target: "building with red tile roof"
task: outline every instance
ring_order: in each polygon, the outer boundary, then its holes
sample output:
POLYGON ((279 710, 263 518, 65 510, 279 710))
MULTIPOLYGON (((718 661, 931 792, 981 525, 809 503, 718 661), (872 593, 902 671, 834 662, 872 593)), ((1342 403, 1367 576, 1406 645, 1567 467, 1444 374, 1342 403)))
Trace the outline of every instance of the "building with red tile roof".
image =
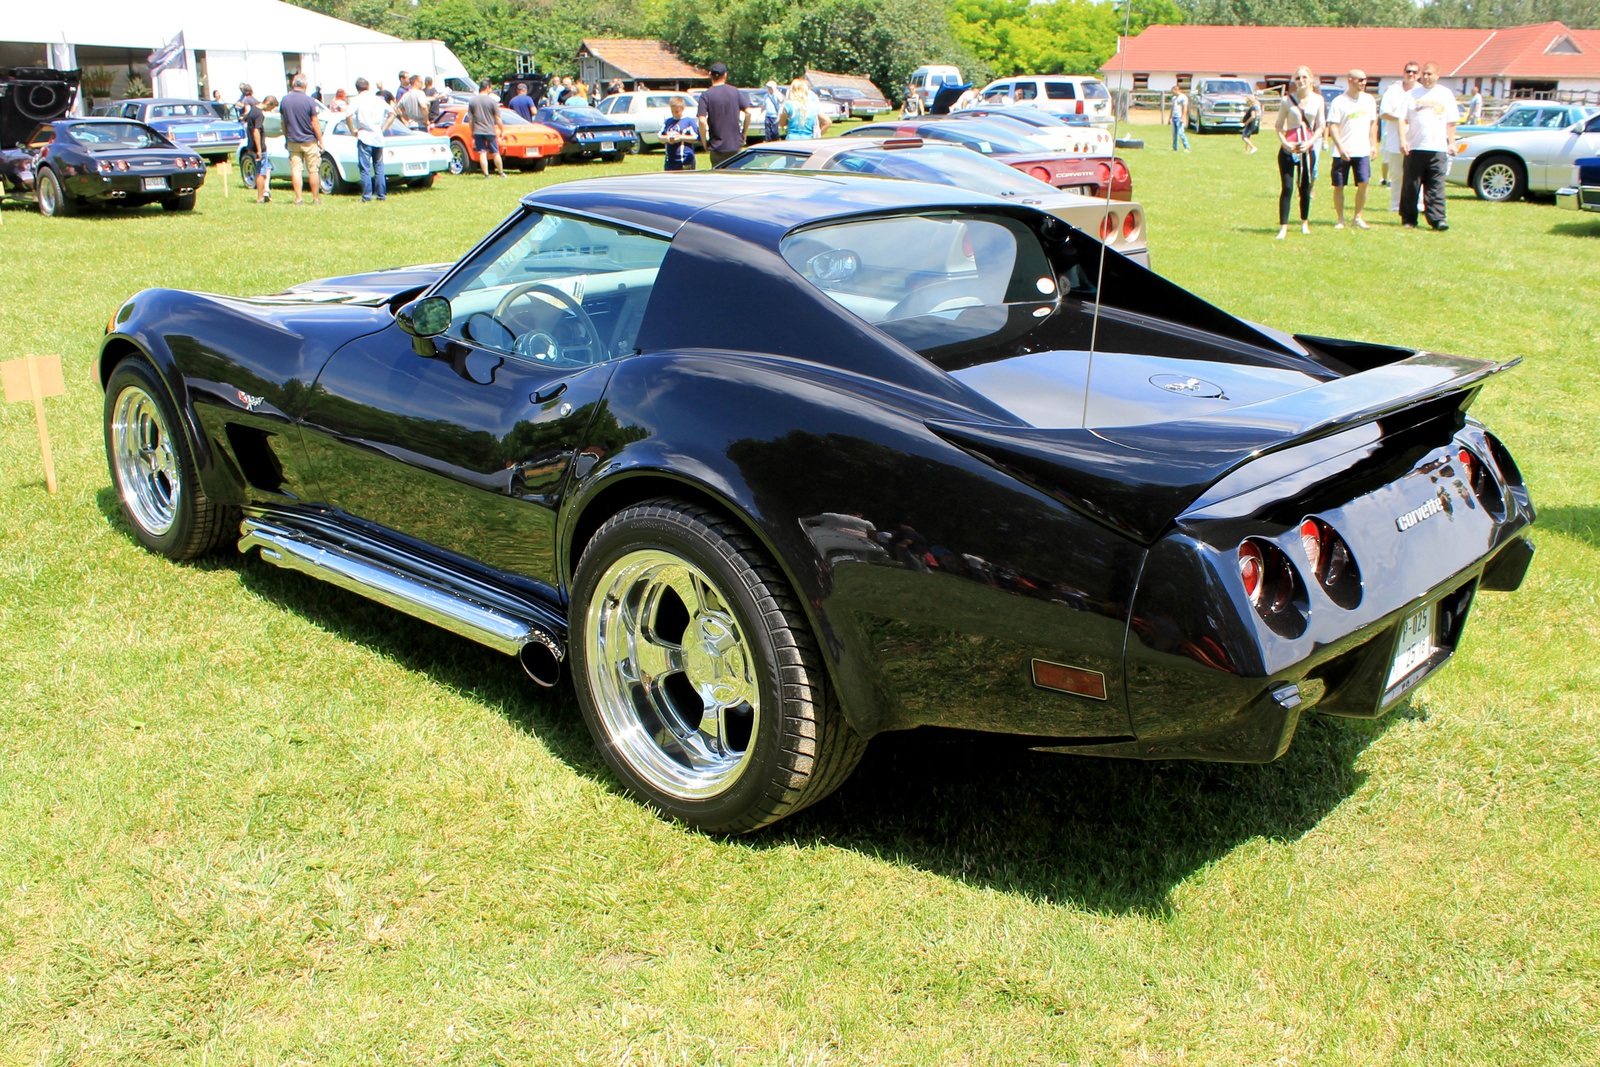
POLYGON ((1187 88, 1191 78, 1203 75, 1240 77, 1264 86, 1286 83, 1296 66, 1307 65, 1327 84, 1339 80, 1346 71, 1357 67, 1382 85, 1399 79, 1406 61, 1439 62, 1442 83, 1461 93, 1481 89, 1487 97, 1589 95, 1600 103, 1600 31, 1573 30, 1558 21, 1496 30, 1482 29, 1152 25, 1137 36, 1119 38, 1119 50, 1099 70, 1108 87, 1158 91, 1187 88))
POLYGON ((575 57, 579 77, 591 86, 601 86, 619 78, 630 88, 679 89, 710 85, 710 73, 684 62, 664 41, 645 39, 583 39, 575 57))

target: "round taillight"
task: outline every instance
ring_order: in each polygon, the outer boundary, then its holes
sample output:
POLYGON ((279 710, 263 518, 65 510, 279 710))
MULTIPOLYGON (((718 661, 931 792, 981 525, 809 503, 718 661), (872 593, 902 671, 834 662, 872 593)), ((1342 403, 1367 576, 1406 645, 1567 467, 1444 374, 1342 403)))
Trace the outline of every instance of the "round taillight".
POLYGON ((1470 488, 1473 496, 1481 503, 1487 513, 1497 520, 1505 514, 1505 498, 1500 486, 1491 472, 1489 466, 1480 459, 1478 455, 1465 447, 1458 447, 1457 458, 1461 467, 1461 476, 1470 488))
POLYGON ((1253 542, 1247 541, 1239 546, 1238 555, 1240 575, 1247 595, 1253 605, 1259 608, 1260 604, 1265 565, 1261 551, 1253 542))
POLYGON ((1110 165, 1105 163, 1101 163, 1097 165, 1098 180, 1103 184, 1110 182, 1112 174, 1112 170, 1110 165))
POLYGON ((1121 159, 1114 160, 1114 179, 1119 184, 1127 183, 1130 179, 1129 172, 1121 159))
POLYGON ((1108 211, 1102 220, 1099 231, 1100 239, 1104 242, 1109 242, 1117 233, 1120 221, 1115 211, 1108 211))
POLYGON ((1323 553, 1323 538, 1321 526, 1313 519, 1306 519, 1300 526, 1301 542, 1313 574, 1320 575, 1323 553))
POLYGON ((1473 454, 1465 448, 1458 449, 1457 457, 1462 466, 1469 477, 1474 473, 1475 463, 1475 458, 1473 454))
POLYGON ((1122 228, 1122 236, 1125 241, 1133 241, 1139 236, 1142 228, 1142 213, 1135 207, 1129 210, 1123 221, 1122 228))
POLYGON ((1047 168, 1041 167, 1032 167, 1028 173, 1035 178, 1044 182, 1049 183, 1051 178, 1051 173, 1047 168))

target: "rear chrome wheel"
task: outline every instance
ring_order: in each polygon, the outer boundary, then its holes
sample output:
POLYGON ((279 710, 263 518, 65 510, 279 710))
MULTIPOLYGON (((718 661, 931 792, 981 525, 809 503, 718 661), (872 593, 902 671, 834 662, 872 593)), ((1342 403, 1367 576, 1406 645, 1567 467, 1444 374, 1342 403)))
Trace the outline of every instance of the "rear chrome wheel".
POLYGON ((1509 156, 1495 156, 1480 165, 1472 179, 1473 190, 1479 198, 1493 202, 1505 202, 1519 199, 1526 193, 1526 172, 1521 162, 1509 156))
POLYGON ((148 548, 173 559, 186 559, 210 553, 238 530, 238 510, 211 502, 200 489, 190 446, 155 370, 137 356, 118 363, 107 385, 104 419, 105 443, 112 482, 123 511, 137 540, 148 548))
POLYGON ((743 528, 715 511, 686 501, 663 499, 636 505, 610 518, 585 547, 573 583, 571 648, 579 704, 603 757, 631 792, 673 817, 710 832, 745 833, 799 810, 834 791, 859 760, 865 746, 828 696, 826 676, 796 597, 776 568, 743 528))
POLYGON ((78 204, 70 195, 66 193, 60 179, 53 169, 41 168, 38 173, 36 190, 37 206, 41 215, 47 217, 62 217, 74 215, 78 212, 78 204))

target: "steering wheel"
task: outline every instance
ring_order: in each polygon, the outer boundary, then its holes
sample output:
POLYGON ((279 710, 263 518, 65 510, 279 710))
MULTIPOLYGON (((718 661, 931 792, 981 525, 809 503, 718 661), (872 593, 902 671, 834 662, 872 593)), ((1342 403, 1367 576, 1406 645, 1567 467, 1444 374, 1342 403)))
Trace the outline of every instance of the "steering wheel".
POLYGON ((592 319, 580 303, 564 291, 543 282, 529 282, 513 286, 500 301, 492 316, 497 320, 503 320, 512 304, 523 297, 536 293, 555 298, 579 323, 587 337, 588 345, 569 345, 565 350, 554 340, 553 331, 534 331, 518 337, 515 352, 545 362, 593 363, 603 358, 604 345, 598 330, 592 319), (567 350, 588 347, 591 353, 589 360, 576 360, 566 355, 567 350), (524 352, 524 336, 537 341, 540 352, 530 351, 524 352))

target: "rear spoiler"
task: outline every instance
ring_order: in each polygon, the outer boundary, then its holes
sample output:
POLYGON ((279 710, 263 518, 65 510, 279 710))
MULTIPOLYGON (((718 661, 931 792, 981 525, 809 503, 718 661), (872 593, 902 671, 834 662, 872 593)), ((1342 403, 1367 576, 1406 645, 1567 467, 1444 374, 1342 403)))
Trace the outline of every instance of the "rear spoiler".
POLYGON ((1099 428, 1046 429, 930 420, 925 424, 937 435, 1093 518, 1148 545, 1213 484, 1250 461, 1455 395, 1457 410, 1465 411, 1484 380, 1520 363, 1520 358, 1505 363, 1422 352, 1407 358, 1266 401, 1176 422, 1099 428))

